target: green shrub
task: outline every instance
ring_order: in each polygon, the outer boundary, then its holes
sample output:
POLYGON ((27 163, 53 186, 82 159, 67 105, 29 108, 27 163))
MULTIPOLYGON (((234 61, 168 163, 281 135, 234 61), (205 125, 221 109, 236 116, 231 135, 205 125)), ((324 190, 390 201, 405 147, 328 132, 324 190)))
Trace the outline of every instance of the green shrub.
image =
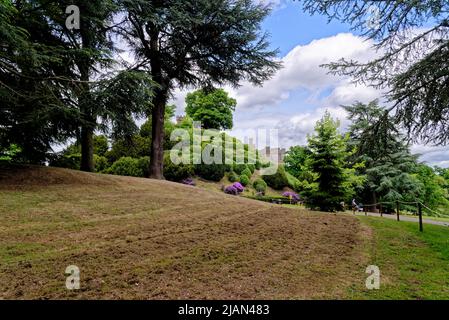
POLYGON ((255 172, 256 168, 255 164, 248 164, 247 166, 249 170, 250 170, 252 174, 255 172))
POLYGON ((284 166, 280 165, 279 165, 275 174, 271 175, 265 175, 264 174, 263 179, 267 184, 267 185, 277 190, 281 190, 285 187, 290 187, 289 183, 284 166))
POLYGON ((239 178, 237 174, 233 171, 232 171, 231 172, 230 171, 228 175, 228 179, 230 182, 234 182, 238 181, 238 177, 239 178))
POLYGON ((109 167, 109 163, 106 157, 97 155, 98 154, 94 154, 94 160, 95 172, 104 172, 109 167))
POLYGON ((288 183, 289 187, 297 191, 301 188, 301 184, 300 180, 295 177, 289 173, 287 172, 286 171, 286 176, 288 183))
POLYGON ((249 168, 246 168, 246 169, 242 171, 241 175, 245 175, 249 178, 251 178, 252 174, 249 168))
POLYGON ((12 144, 7 147, 1 148, 0 146, 0 163, 8 163, 13 162, 17 159, 16 158, 21 152, 22 151, 20 147, 15 144, 12 144))
POLYGON ((233 168, 233 172, 234 170, 238 175, 242 174, 242 173, 246 168, 247 170, 247 165, 245 164, 234 164, 233 168))
POLYGON ((242 174, 243 175, 240 175, 239 179, 240 183, 244 186, 246 186, 250 183, 250 179, 246 175, 242 174))
POLYGON ((168 180, 178 182, 183 180, 194 175, 194 170, 193 165, 189 164, 175 164, 171 161, 169 152, 167 152, 164 156, 164 177, 168 180))
POLYGON ((257 192, 265 192, 267 188, 267 183, 261 178, 259 178, 254 181, 253 186, 257 192))
POLYGON ((58 155, 58 156, 50 161, 49 165, 55 167, 67 168, 69 169, 80 170, 81 158, 81 154, 79 153, 74 153, 76 154, 71 154, 67 155, 63 154, 58 155))
POLYGON ((286 197, 282 196, 263 196, 259 195, 253 196, 249 195, 245 195, 244 197, 256 200, 273 203, 281 203, 288 204, 290 203, 290 199, 286 197))
POLYGON ((121 158, 114 162, 112 166, 108 169, 107 168, 107 173, 118 175, 128 176, 143 177, 144 173, 142 169, 139 165, 139 159, 128 157, 121 157, 121 158))
POLYGON ((215 181, 219 181, 223 178, 228 167, 227 165, 223 164, 197 164, 194 168, 195 173, 202 178, 208 180, 215 181))
POLYGON ((150 161, 150 157, 148 156, 144 156, 146 157, 140 157, 138 160, 138 165, 141 170, 142 170, 144 178, 145 177, 149 177, 149 171, 150 161))

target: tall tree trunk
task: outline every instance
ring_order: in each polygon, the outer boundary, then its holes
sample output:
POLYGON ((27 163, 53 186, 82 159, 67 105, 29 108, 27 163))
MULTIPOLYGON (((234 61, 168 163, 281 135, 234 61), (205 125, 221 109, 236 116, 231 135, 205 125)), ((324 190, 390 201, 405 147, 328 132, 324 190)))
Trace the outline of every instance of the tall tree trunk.
POLYGON ((167 100, 167 94, 168 94, 166 90, 157 90, 156 94, 153 100, 152 121, 152 138, 151 153, 150 162, 149 177, 155 179, 164 179, 163 172, 163 157, 164 153, 163 146, 164 134, 164 130, 165 108, 167 100))
POLYGON ((83 171, 94 172, 94 160, 93 156, 94 152, 93 148, 93 136, 95 128, 96 122, 95 118, 93 115, 91 103, 90 98, 90 88, 88 82, 89 76, 82 72, 82 81, 86 81, 81 84, 82 91, 79 100, 79 104, 80 110, 83 115, 83 122, 81 126, 81 165, 80 169, 83 171))
MULTIPOLYGON (((377 199, 376 192, 374 191, 372 191, 371 196, 371 202, 373 205, 377 203, 377 199)), ((377 207, 378 206, 372 206, 373 213, 374 212, 378 212, 377 207)))
POLYGON ((93 135, 94 131, 92 127, 87 125, 83 125, 81 129, 81 171, 94 172, 94 161, 93 156, 94 152, 93 147, 93 135))
MULTIPOLYGON (((80 80, 82 81, 80 85, 81 90, 79 98, 79 106, 80 110, 83 115, 83 122, 81 128, 81 165, 80 169, 83 171, 94 172, 93 143, 93 137, 96 121, 92 108, 90 96, 90 87, 89 83, 90 77, 90 71, 91 59, 88 57, 83 57, 78 65, 80 72, 80 80)), ((89 34, 82 29, 81 34, 83 48, 91 48, 91 40, 89 34)))

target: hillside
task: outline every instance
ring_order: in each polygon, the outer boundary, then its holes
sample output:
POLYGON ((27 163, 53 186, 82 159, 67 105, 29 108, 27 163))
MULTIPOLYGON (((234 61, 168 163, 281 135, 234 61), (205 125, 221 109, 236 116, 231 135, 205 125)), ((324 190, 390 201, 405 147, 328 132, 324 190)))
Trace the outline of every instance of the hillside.
POLYGON ((363 278, 362 267, 357 267, 362 261, 358 247, 363 229, 358 221, 351 217, 308 213, 165 181, 84 173, 65 169, 38 167, 18 167, 0 170, 0 211, 2 222, 0 229, 0 298, 137 298, 141 299, 192 298, 238 299, 255 298, 321 298, 344 297, 346 287, 363 278), (69 292, 65 287, 65 270, 70 264, 80 267, 81 290, 69 292))

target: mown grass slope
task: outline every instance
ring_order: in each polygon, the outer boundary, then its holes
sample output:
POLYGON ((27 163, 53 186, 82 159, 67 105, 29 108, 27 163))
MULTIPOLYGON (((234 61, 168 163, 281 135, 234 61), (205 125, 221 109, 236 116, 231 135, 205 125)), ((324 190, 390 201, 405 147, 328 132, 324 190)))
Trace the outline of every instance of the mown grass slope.
POLYGON ((10 299, 39 298, 163 299, 174 298, 254 299, 347 298, 347 288, 364 281, 364 270, 367 258, 363 250, 363 239, 371 235, 355 217, 327 214, 309 213, 165 181, 84 173, 63 169, 40 167, 15 167, 0 170, 0 298, 10 299), (65 268, 70 265, 79 266, 81 274, 81 290, 70 291, 65 288, 65 268))

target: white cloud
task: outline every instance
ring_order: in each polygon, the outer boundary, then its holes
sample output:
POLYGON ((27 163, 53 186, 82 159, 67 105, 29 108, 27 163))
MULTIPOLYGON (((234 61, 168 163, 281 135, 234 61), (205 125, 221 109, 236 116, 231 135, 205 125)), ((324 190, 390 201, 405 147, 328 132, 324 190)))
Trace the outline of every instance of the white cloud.
MULTIPOLYGON (((340 105, 350 105, 357 101, 365 103, 382 97, 382 92, 370 87, 362 85, 356 85, 347 78, 329 74, 327 69, 320 66, 343 58, 364 61, 370 60, 377 55, 372 48, 372 43, 352 34, 343 33, 334 36, 313 41, 307 45, 297 46, 288 53, 282 60, 283 68, 277 72, 273 78, 265 82, 260 88, 247 83, 236 89, 228 87, 224 88, 237 100, 237 110, 235 116, 235 130, 230 132, 239 137, 241 130, 260 128, 275 128, 279 130, 279 144, 283 147, 305 144, 307 135, 313 132, 316 121, 320 119, 327 109, 334 118, 339 118, 341 125, 341 131, 345 131, 349 123, 346 117, 346 112, 340 105), (306 97, 293 101, 296 92, 306 92, 306 97), (292 105, 297 105, 296 111, 292 105), (304 109, 306 103, 308 108, 304 109)), ((421 160, 433 165, 449 166, 449 148, 441 147, 414 146, 411 151, 422 154, 421 160)), ((177 105, 177 114, 183 113, 184 108, 184 101, 186 93, 191 90, 175 90, 172 101, 177 105)))
MULTIPOLYGON (((345 101, 350 100, 350 93, 347 79, 329 74, 327 69, 320 65, 336 61, 342 58, 361 60, 367 60, 371 58, 375 55, 371 47, 371 43, 361 38, 348 33, 343 33, 335 36, 312 41, 310 44, 303 46, 298 46, 293 49, 282 59, 283 67, 273 78, 265 82, 262 87, 256 87, 246 83, 234 92, 238 102, 238 107, 242 109, 271 105, 276 105, 289 98, 291 92, 298 89, 305 89, 310 91, 311 95, 316 94, 325 89, 331 87, 335 87, 335 95, 345 95, 345 101)), ((362 93, 368 96, 372 96, 373 89, 364 86, 360 86, 355 89, 358 95, 362 93)))
POLYGON ((381 94, 379 90, 369 87, 362 85, 357 85, 353 83, 348 79, 347 80, 341 81, 335 88, 329 96, 324 99, 323 103, 330 106, 351 105, 356 101, 367 102, 380 98, 381 94))
MULTIPOLYGON (((371 48, 372 44, 360 37, 347 33, 343 33, 335 36, 312 41, 310 44, 302 46, 298 45, 282 58, 283 68, 276 73, 273 78, 267 81, 261 86, 255 86, 246 82, 236 89, 228 87, 224 88, 238 101, 237 110, 254 109, 268 106, 273 107, 290 98, 292 92, 302 89, 308 90, 312 99, 326 89, 333 88, 333 91, 327 102, 336 105, 343 103, 352 103, 354 97, 364 100, 376 98, 376 90, 363 86, 354 86, 345 78, 329 74, 327 69, 320 65, 328 63, 344 58, 348 59, 367 60, 375 55, 371 48)), ((174 94, 178 111, 183 110, 183 98, 185 94, 178 90, 174 94)))
POLYGON ((347 128, 349 122, 346 118, 346 111, 341 107, 333 107, 325 108, 321 107, 310 112, 299 114, 293 117, 289 120, 285 122, 278 122, 277 127, 279 131, 280 146, 289 147, 295 145, 303 145, 307 143, 307 135, 313 133, 316 122, 321 119, 327 110, 333 118, 340 120, 340 130, 343 131, 347 128))
POLYGON ((419 145, 414 145, 411 149, 412 153, 419 154, 421 155, 419 160, 431 165, 436 165, 442 167, 449 167, 449 150, 447 146, 441 146, 419 145))

